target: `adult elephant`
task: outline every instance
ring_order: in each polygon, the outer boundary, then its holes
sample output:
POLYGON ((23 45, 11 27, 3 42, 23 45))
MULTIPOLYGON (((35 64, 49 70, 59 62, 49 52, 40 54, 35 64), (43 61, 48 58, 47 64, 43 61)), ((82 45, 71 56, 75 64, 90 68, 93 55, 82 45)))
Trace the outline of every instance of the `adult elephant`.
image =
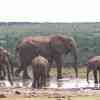
POLYGON ((88 61, 86 65, 87 67, 87 81, 89 84, 89 72, 92 71, 93 71, 94 79, 95 84, 96 83, 100 82, 100 56, 94 56, 92 57, 88 60, 88 61), (97 71, 99 71, 99 82, 97 76, 97 75, 97 71))
POLYGON ((66 37, 62 35, 56 35, 52 36, 41 36, 27 37, 23 39, 19 42, 18 43, 16 47, 16 53, 19 58, 20 66, 18 70, 16 71, 16 75, 20 75, 19 74, 23 69, 24 71, 23 77, 26 78, 27 78, 28 74, 27 76, 27 68, 26 66, 30 65, 33 57, 35 57, 40 54, 42 56, 49 60, 50 66, 54 60, 55 61, 57 66, 57 77, 58 79, 62 78, 62 55, 65 54, 71 53, 73 55, 74 59, 74 63, 73 65, 75 70, 76 76, 77 77, 78 77, 77 60, 78 56, 77 58, 77 48, 75 40, 71 37, 67 36, 66 37))
POLYGON ((6 75, 7 74, 8 77, 9 82, 10 80, 11 86, 13 84, 12 79, 12 66, 10 62, 11 62, 9 58, 10 54, 7 50, 2 47, 0 47, 0 77, 1 79, 5 79, 6 75), (6 73, 6 69, 7 71, 7 73, 6 73), (3 72, 3 76, 2 74, 3 72))
POLYGON ((47 77, 48 67, 49 69, 49 64, 47 59, 39 55, 39 56, 33 58, 32 60, 32 64, 33 76, 34 77, 32 85, 33 88, 43 88, 41 87, 46 86, 47 77))

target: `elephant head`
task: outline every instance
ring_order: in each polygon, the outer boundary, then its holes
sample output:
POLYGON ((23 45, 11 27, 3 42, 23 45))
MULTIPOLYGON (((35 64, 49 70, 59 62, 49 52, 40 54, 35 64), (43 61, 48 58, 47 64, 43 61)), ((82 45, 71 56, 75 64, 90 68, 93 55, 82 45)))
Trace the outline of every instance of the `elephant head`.
POLYGON ((71 53, 74 59, 74 61, 73 66, 75 70, 76 78, 78 77, 78 68, 77 70, 78 60, 77 49, 77 45, 75 40, 71 37, 68 36, 68 37, 60 35, 58 35, 52 39, 52 45, 54 45, 53 48, 55 48, 58 53, 59 51, 59 54, 65 53, 66 54, 71 53))

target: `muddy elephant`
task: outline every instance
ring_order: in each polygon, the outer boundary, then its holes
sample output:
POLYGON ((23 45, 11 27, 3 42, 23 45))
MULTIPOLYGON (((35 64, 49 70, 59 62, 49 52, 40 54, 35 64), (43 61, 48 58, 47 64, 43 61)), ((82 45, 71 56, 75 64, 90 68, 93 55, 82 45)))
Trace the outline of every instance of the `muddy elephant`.
MULTIPOLYGON (((77 64, 78 60, 77 51, 77 46, 75 41, 72 37, 60 35, 51 35, 53 36, 49 35, 51 36, 37 36, 31 37, 33 36, 27 37, 26 37, 20 41, 18 43, 16 47, 16 52, 17 58, 19 58, 20 67, 16 71, 16 76, 18 76, 21 71, 24 71, 23 78, 27 78, 28 74, 27 73, 27 66, 30 65, 33 58, 40 54, 40 55, 44 57, 48 60, 50 65, 51 65, 54 60, 57 66, 57 77, 58 79, 62 78, 62 55, 70 53, 73 55, 74 59, 73 67, 74 67, 76 75, 76 77, 78 77, 78 73, 77 64)), ((50 68, 49 69, 50 71, 50 68)))
POLYGON ((33 88, 43 88, 41 87, 46 86, 47 76, 49 65, 48 60, 45 58, 39 55, 39 56, 36 57, 32 59, 32 63, 33 77, 34 77, 32 85, 33 88))
POLYGON ((9 58, 9 52, 5 49, 2 47, 0 47, 0 77, 1 79, 5 79, 7 73, 7 75, 8 79, 12 86, 12 84, 13 84, 11 71, 12 69, 12 68, 9 58))
POLYGON ((92 57, 88 60, 88 61, 86 65, 87 67, 87 81, 89 84, 89 72, 92 71, 93 71, 94 79, 95 84, 96 83, 100 82, 100 56, 94 56, 92 57), (99 80, 98 82, 97 71, 99 71, 99 80))

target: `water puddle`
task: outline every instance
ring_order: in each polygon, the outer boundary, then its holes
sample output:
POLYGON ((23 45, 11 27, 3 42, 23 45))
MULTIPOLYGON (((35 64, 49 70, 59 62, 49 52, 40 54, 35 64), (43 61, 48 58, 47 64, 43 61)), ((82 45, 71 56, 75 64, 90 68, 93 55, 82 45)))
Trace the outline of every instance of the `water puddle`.
MULTIPOLYGON (((77 89, 81 88, 85 89, 94 88, 97 86, 95 85, 93 80, 90 80, 90 81, 89 85, 86 80, 87 79, 77 79, 69 78, 65 78, 58 80, 55 78, 54 78, 50 79, 50 81, 48 82, 48 86, 47 87, 45 87, 51 89, 49 88, 53 89, 51 88, 58 89, 77 89)), ((8 81, 0 81, 0 87, 8 87, 15 88, 19 87, 22 88, 20 87, 30 88, 32 84, 32 80, 24 80, 26 81, 18 80, 20 81, 16 80, 18 81, 14 81, 14 83, 12 87, 8 81)), ((97 87, 99 87, 98 85, 97 87)))
POLYGON ((97 86, 95 85, 93 80, 90 80, 89 84, 88 82, 87 84, 86 79, 75 79, 67 78, 63 78, 65 79, 55 80, 56 79, 52 80, 54 79, 50 80, 48 88, 53 88, 66 89, 72 89, 85 88, 93 88, 97 86))

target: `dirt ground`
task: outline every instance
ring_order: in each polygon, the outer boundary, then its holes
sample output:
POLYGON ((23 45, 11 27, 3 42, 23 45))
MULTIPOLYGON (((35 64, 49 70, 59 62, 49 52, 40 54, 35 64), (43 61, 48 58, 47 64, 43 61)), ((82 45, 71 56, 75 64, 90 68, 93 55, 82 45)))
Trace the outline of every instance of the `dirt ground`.
POLYGON ((46 100, 100 100, 100 90, 99 88, 87 89, 81 89, 83 88, 77 89, 69 89, 71 90, 65 89, 39 89, 23 88, 0 88, 0 100, 43 100, 41 99, 46 100))
MULTIPOLYGON (((62 88, 49 88, 37 89, 33 89, 29 87, 11 87, 7 86, 9 87, 2 86, 1 88, 0 86, 0 100, 100 100, 100 86, 99 88, 95 87, 84 88, 78 87, 80 88, 64 88, 66 89, 62 88)), ((63 75, 65 79, 66 77, 66 76, 71 78, 70 81, 71 79, 70 83, 68 79, 66 81, 66 79, 64 80, 66 84, 69 83, 72 87, 73 85, 74 79, 72 78, 74 75, 74 74, 73 70, 70 70, 70 71, 66 69, 64 70, 63 71, 63 75)), ((86 73, 85 70, 81 69, 80 71, 79 69, 79 77, 82 78, 86 77, 86 73)), ((84 84, 81 84, 83 86, 85 83, 86 85, 86 80, 85 80, 81 82, 85 82, 84 84)), ((53 76, 56 76, 55 73, 52 73, 53 76)), ((89 78, 92 79, 91 77, 89 78)), ((55 70, 54 72, 56 72, 55 70)), ((91 76, 93 75, 89 75, 91 76)), ((80 87, 80 83, 79 85, 80 87)))

